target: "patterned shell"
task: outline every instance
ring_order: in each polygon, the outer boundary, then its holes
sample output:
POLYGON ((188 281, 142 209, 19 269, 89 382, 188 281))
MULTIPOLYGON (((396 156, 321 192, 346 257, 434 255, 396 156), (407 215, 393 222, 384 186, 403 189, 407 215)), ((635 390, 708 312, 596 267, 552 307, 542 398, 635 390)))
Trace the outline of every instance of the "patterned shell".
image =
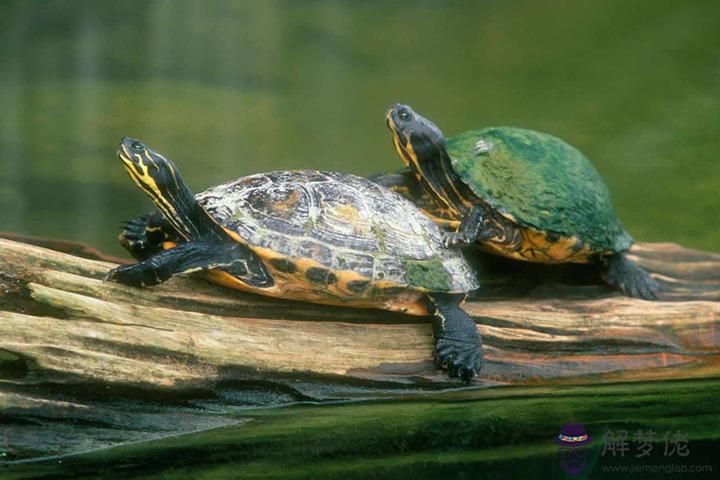
POLYGON ((440 228, 411 203, 397 194, 375 184, 367 179, 344 173, 313 171, 278 171, 248 176, 207 190, 197 196, 200 203, 221 225, 235 232, 251 246, 259 246, 291 258, 315 260, 331 270, 349 270, 371 279, 425 291, 450 292, 468 292, 478 287, 477 279, 460 253, 444 247, 440 228))
POLYGON ((608 189, 594 167, 582 153, 562 140, 549 134, 513 127, 491 127, 486 129, 464 132, 447 139, 448 152, 453 160, 453 168, 474 193, 524 226, 529 226, 542 231, 568 236, 576 236, 594 249, 608 251, 625 251, 634 242, 616 217, 608 189), (474 148, 480 140, 487 147, 479 153, 474 148))

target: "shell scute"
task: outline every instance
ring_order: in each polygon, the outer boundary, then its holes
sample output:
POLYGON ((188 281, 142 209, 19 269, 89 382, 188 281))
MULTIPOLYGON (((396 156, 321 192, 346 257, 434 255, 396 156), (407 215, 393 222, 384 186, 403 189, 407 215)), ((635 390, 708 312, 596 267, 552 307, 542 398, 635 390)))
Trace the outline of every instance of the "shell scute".
POLYGON ((544 133, 513 127, 491 127, 467 132, 447 138, 447 148, 453 162, 453 168, 476 195, 501 212, 510 216, 522 226, 564 237, 577 236, 595 251, 624 251, 632 244, 632 239, 616 217, 609 192, 603 180, 587 158, 578 150, 557 137, 544 133), (481 153, 477 153, 474 147, 479 141, 490 146, 481 153))
MULTIPOLYGON (((305 261, 312 268, 324 268, 328 273, 312 270, 309 277, 339 280, 342 286, 354 281, 382 282, 385 287, 393 285, 423 291, 469 291, 478 287, 477 278, 459 253, 445 248, 439 227, 404 198, 363 178, 335 172, 303 171, 282 171, 249 176, 210 189, 196 196, 200 203, 222 226, 234 232, 251 247, 273 257, 286 257, 297 266, 297 272, 289 275, 308 274, 308 267, 299 266, 305 261), (407 260, 433 262, 446 268, 450 283, 429 282, 417 275, 408 275, 407 260)), ((363 284, 355 282, 357 289, 363 284)))

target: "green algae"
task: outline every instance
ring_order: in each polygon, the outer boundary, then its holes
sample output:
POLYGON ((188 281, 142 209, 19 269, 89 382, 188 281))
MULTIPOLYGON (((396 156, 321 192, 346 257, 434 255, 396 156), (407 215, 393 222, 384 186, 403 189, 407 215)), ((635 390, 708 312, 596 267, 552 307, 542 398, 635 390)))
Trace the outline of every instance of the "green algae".
MULTIPOLYGON (((660 437, 668 430, 688 433, 691 464, 714 463, 720 432, 720 378, 707 379, 597 385, 516 387, 443 392, 394 400, 322 405, 300 405, 279 409, 244 410, 241 415, 251 421, 239 425, 166 439, 135 444, 31 464, 10 466, 0 471, 2 479, 121 478, 145 479, 306 478, 407 478, 410 471, 413 478, 456 478, 481 472, 493 478, 503 472, 514 472, 513 478, 535 478, 540 464, 546 479, 562 476, 553 439, 565 422, 582 422, 593 439, 591 454, 597 463, 588 467, 588 473, 601 473, 599 466, 620 460, 600 457, 603 433, 612 430, 654 430, 660 437)), ((662 444, 657 445, 659 457, 662 461, 662 444)))
POLYGON ((514 127, 490 127, 479 130, 465 132, 448 138, 447 145, 455 170, 479 197, 486 200, 498 209, 515 217, 522 225, 566 236, 576 235, 594 248, 611 251, 625 251, 632 243, 632 239, 616 217, 609 192, 604 182, 590 162, 580 151, 558 138, 548 134, 514 127), (490 146, 488 151, 477 154, 473 145, 481 139, 490 146))
POLYGON ((408 285, 420 287, 430 291, 441 292, 451 291, 452 287, 452 280, 441 259, 436 258, 428 260, 413 260, 409 259, 403 260, 403 265, 405 269, 406 273, 405 277, 408 285))

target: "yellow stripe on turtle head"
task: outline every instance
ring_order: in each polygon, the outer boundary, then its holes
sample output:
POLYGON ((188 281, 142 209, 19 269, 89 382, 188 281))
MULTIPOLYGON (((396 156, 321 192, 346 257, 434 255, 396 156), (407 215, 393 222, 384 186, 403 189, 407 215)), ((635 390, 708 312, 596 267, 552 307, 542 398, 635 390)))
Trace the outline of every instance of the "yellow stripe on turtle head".
MULTIPOLYGON (((142 153, 135 153, 129 152, 123 143, 118 150, 118 156, 121 160, 125 169, 135 184, 150 197, 157 208, 161 210, 167 220, 184 236, 189 233, 189 229, 181 222, 176 210, 172 204, 171 199, 168 199, 166 193, 158 185, 156 180, 151 173, 151 168, 154 168, 156 172, 160 172, 160 167, 157 160, 152 158, 146 147, 142 153)), ((163 168, 168 168, 177 184, 177 176, 171 163, 161 156, 154 152, 163 162, 163 168)))
POLYGON ((392 117, 392 108, 386 116, 386 122, 393 135, 393 143, 396 150, 405 165, 413 169, 417 172, 421 171, 416 154, 413 148, 409 138, 404 139, 399 130, 392 117))
MULTIPOLYGON (((134 162, 128 158, 121 156, 125 168, 135 183, 153 199, 158 207, 171 213, 176 215, 176 211, 168 201, 163 192, 159 187, 155 179, 149 172, 150 167, 154 167, 157 171, 159 169, 152 159, 146 152, 145 155, 135 154, 132 156, 137 160, 134 162)), ((170 164, 166 164, 167 168, 171 168, 170 164)))
POLYGON ((447 170, 450 166, 440 163, 441 172, 433 173, 427 164, 423 167, 420 162, 412 142, 412 134, 409 126, 404 135, 395 120, 394 113, 398 107, 405 110, 413 126, 413 130, 420 129, 419 136, 429 136, 428 141, 434 139, 438 142, 443 140, 442 132, 433 123, 414 112, 407 106, 396 104, 386 113, 386 122, 393 135, 394 146, 403 163, 412 170, 420 183, 434 196, 436 200, 454 215, 458 215, 460 210, 447 193, 451 191, 458 198, 460 203, 467 209, 472 207, 472 202, 463 196, 455 184, 455 179, 450 176, 447 170))

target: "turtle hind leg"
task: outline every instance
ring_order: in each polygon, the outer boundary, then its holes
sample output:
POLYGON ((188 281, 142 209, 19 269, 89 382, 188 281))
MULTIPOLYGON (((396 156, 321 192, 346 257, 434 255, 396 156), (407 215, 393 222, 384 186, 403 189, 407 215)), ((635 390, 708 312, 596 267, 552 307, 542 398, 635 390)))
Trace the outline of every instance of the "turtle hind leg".
POLYGON ((427 295, 434 307, 433 316, 433 329, 435 341, 435 362, 438 367, 447 370, 451 377, 459 377, 468 383, 481 369, 483 358, 481 337, 472 318, 459 306, 465 299, 466 294, 454 294, 434 293, 427 295))
POLYGON ((173 228, 162 216, 159 212, 152 212, 130 220, 123 222, 121 231, 118 237, 121 245, 136 259, 142 261, 164 250, 163 243, 167 241, 180 241, 179 237, 173 228))
POLYGON ((260 259, 244 245, 232 243, 214 243, 197 241, 180 244, 173 248, 162 251, 136 264, 119 266, 113 269, 106 275, 105 280, 113 281, 136 287, 142 287, 160 284, 176 274, 203 270, 216 269, 226 271, 243 282, 260 288, 273 286, 274 282, 271 276, 260 259))
POLYGON ((648 272, 632 261, 623 253, 606 256, 603 260, 602 274, 605 281, 610 285, 618 289, 628 296, 648 300, 657 300, 657 294, 660 290, 660 286, 659 282, 650 276, 648 272))

